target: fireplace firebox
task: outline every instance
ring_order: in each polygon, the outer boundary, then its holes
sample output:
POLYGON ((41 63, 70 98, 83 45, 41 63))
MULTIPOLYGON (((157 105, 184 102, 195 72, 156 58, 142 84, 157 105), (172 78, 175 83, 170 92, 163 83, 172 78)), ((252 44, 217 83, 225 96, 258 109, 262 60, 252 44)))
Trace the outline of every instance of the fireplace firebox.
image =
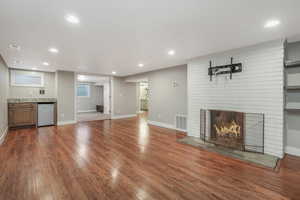
POLYGON ((245 114, 238 112, 237 112, 212 110, 211 111, 211 134, 210 139, 213 143, 224 146, 240 150, 244 150, 244 140, 243 133, 244 129, 243 127, 244 119, 243 121, 244 115, 245 114))
POLYGON ((200 138, 206 142, 212 143, 217 146, 221 146, 237 150, 244 151, 249 151, 263 153, 264 151, 264 115, 257 113, 246 113, 233 111, 217 110, 200 110, 200 138))

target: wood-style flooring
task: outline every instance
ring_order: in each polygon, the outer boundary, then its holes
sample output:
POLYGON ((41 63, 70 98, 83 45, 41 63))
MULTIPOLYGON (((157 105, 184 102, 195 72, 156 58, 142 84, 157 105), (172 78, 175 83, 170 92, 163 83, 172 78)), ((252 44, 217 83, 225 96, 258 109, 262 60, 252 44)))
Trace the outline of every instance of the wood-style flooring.
POLYGON ((9 132, 5 141, 0 147, 0 200, 61 200, 70 199, 74 200, 97 199, 143 200, 154 199, 162 200, 167 199, 175 200, 180 199, 203 200, 213 199, 218 200, 259 200, 300 199, 300 158, 287 156, 283 159, 277 172, 254 166, 210 152, 176 142, 176 137, 182 137, 182 133, 152 126, 148 126, 144 117, 128 119, 84 122, 73 125, 15 130, 9 132))

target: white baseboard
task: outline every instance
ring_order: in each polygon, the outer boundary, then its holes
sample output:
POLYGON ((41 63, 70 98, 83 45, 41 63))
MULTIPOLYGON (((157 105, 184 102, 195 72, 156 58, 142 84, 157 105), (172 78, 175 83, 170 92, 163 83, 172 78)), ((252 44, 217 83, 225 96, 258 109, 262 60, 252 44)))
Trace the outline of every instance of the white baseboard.
POLYGON ((187 130, 175 128, 174 129, 178 131, 185 132, 187 133, 187 130))
POLYGON ((77 111, 77 113, 84 113, 97 112, 96 110, 84 110, 80 111, 77 111))
POLYGON ((0 145, 3 143, 8 132, 8 127, 6 127, 2 134, 0 138, 0 145))
POLYGON ((183 132, 187 132, 187 130, 177 129, 174 125, 160 122, 154 121, 152 121, 148 120, 148 124, 161 127, 175 130, 183 132))
POLYGON ((135 117, 138 115, 136 114, 131 114, 129 115, 115 115, 110 118, 113 119, 117 119, 130 118, 135 117))
POLYGON ((78 123, 74 120, 70 120, 72 121, 61 121, 57 122, 57 124, 58 126, 63 125, 74 124, 78 123))
POLYGON ((174 125, 160 122, 154 121, 152 121, 148 120, 148 124, 161 127, 171 129, 175 129, 174 125))
POLYGON ((300 148, 293 147, 289 146, 286 146, 285 151, 285 153, 290 154, 296 156, 300 156, 300 148))

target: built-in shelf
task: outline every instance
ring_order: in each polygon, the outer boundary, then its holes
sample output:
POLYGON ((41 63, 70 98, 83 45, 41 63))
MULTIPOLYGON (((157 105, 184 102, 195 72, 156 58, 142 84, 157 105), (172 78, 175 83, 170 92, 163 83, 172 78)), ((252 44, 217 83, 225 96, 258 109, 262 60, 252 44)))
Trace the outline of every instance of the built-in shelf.
POLYGON ((298 86, 286 86, 286 89, 289 90, 300 90, 300 85, 296 85, 298 86))
POLYGON ((285 108, 286 111, 300 111, 300 108, 285 108))
POLYGON ((286 110, 300 110, 300 103, 287 103, 286 106, 286 110))
POLYGON ((297 86, 299 85, 300 87, 300 73, 287 73, 287 85, 290 86, 297 86))
POLYGON ((285 66, 289 68, 290 67, 300 67, 300 61, 286 61, 285 64, 285 66))

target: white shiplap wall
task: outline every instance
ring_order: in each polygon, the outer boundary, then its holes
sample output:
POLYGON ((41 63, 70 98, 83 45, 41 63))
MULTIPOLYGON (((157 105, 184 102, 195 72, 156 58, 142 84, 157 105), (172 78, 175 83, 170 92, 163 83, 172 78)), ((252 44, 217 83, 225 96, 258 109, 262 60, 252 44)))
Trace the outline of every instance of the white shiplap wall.
POLYGON ((284 53, 284 42, 280 40, 265 43, 253 46, 210 55, 190 60, 188 64, 188 135, 198 137, 200 137, 200 109, 211 109, 228 110, 255 113, 265 113, 265 153, 281 157, 283 157, 284 104, 284 69, 283 65, 284 53), (212 60, 213 66, 217 65, 230 64, 230 56, 234 57, 234 62, 241 62, 243 65, 243 72, 234 74, 232 80, 229 79, 229 75, 220 75, 214 78, 210 83, 208 74, 209 60, 212 60))

